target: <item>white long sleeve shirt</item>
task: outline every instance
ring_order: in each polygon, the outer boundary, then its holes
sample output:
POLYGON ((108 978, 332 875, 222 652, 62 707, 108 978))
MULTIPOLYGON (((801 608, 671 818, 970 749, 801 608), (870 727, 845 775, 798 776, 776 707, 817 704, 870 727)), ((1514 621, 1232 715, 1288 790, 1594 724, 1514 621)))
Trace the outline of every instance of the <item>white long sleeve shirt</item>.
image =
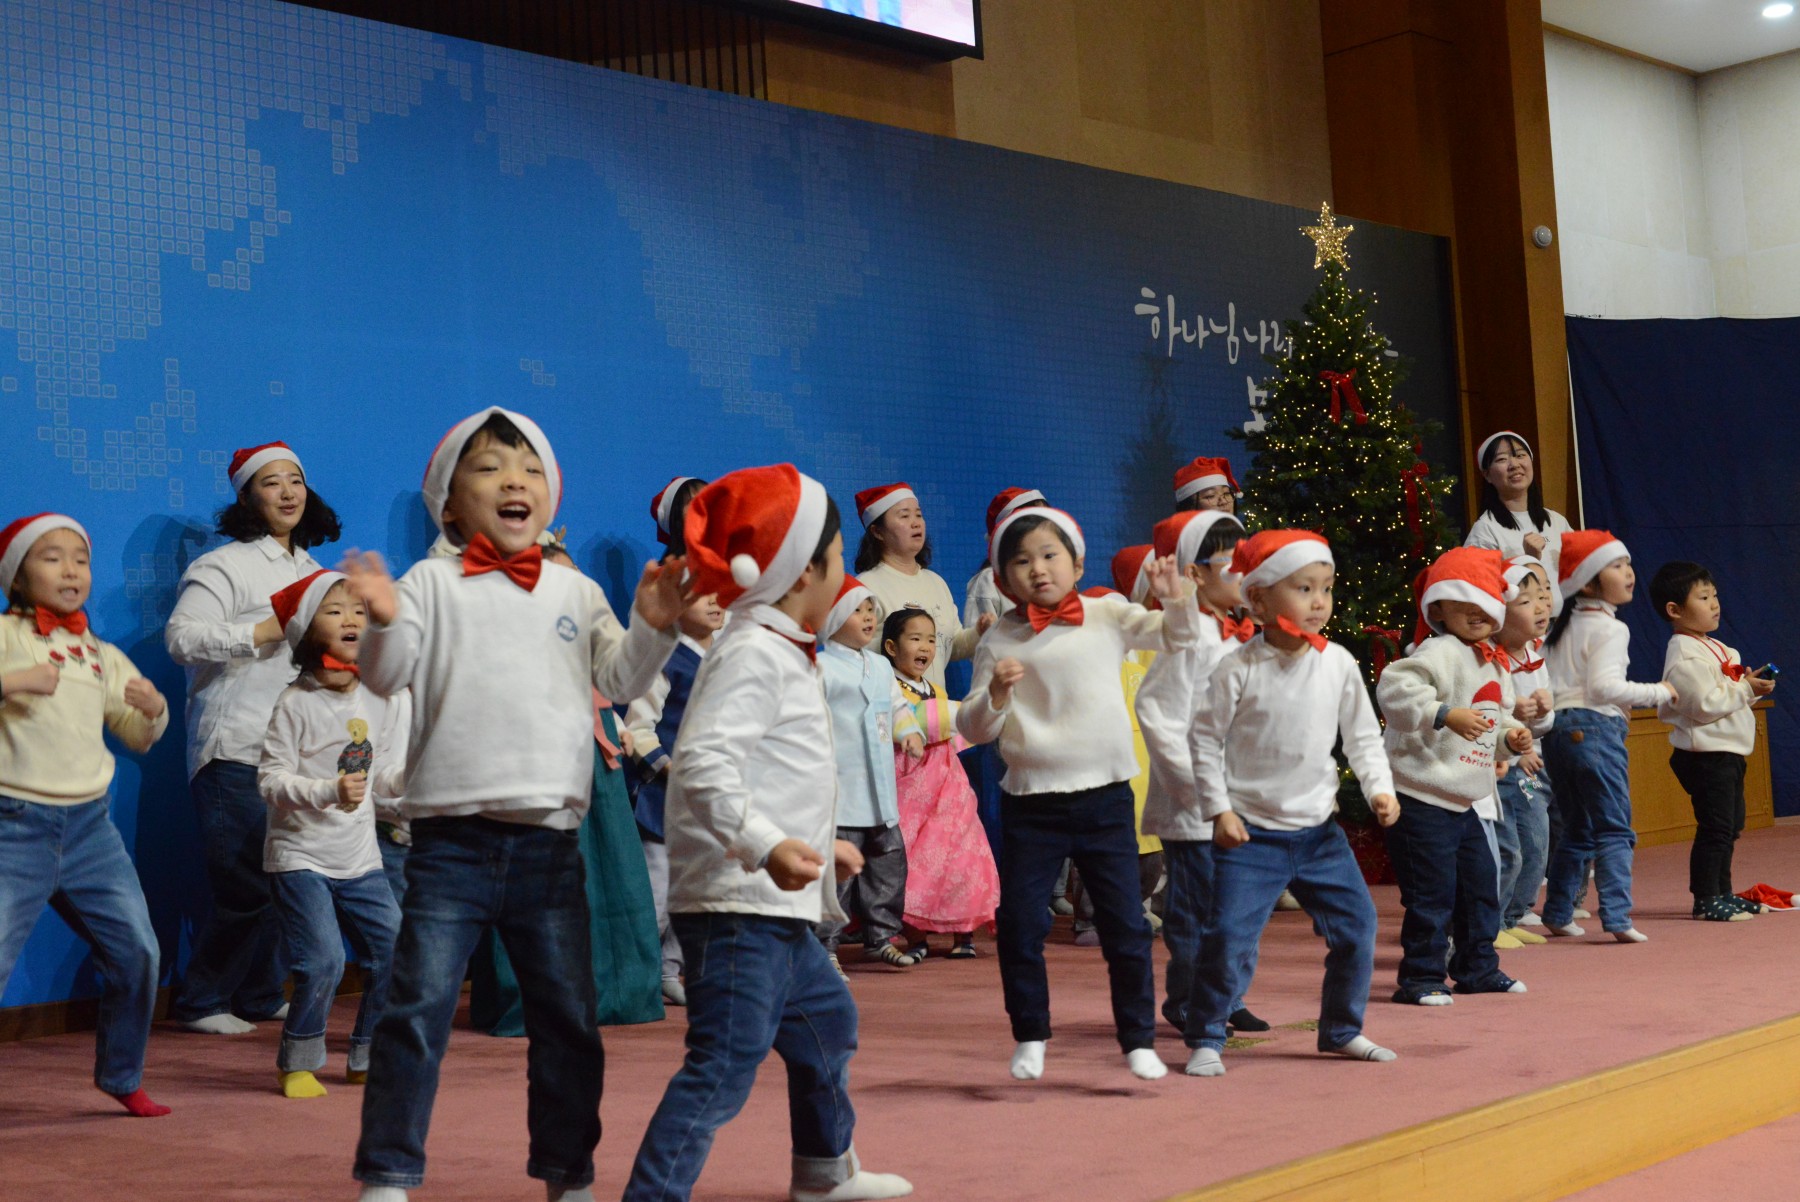
POLYGON ((403 691, 388 700, 359 685, 342 692, 322 687, 307 673, 281 694, 268 726, 257 781, 269 811, 263 865, 265 873, 307 870, 338 879, 350 879, 383 870, 376 837, 377 798, 396 799, 401 795, 410 715, 409 695, 403 691), (338 808, 338 777, 359 771, 369 774, 365 802, 349 813, 338 808))
MULTIPOLYGON (((631 734, 632 754, 649 771, 657 771, 666 765, 670 751, 661 747, 657 727, 662 718, 671 686, 668 676, 660 672, 648 691, 628 704, 625 719, 625 728, 631 734)), ((687 634, 678 634, 677 644, 686 646, 703 660, 708 650, 687 634)))
POLYGON ((956 602, 943 578, 927 568, 910 575, 881 562, 867 571, 857 573, 859 581, 869 589, 876 599, 878 616, 882 621, 890 613, 909 606, 925 610, 932 618, 936 627, 936 656, 925 675, 940 688, 945 688, 945 670, 950 661, 970 658, 981 636, 974 626, 965 627, 960 619, 956 602))
POLYGON ((1135 711, 1149 758, 1149 772, 1141 824, 1142 834, 1178 841, 1210 841, 1213 824, 1201 814, 1188 738, 1198 708, 1206 695, 1207 683, 1221 661, 1244 645, 1237 640, 1222 640, 1216 619, 1204 614, 1199 621, 1199 643, 1193 648, 1158 655, 1147 670, 1136 694, 1135 711))
POLYGON ((1636 683, 1629 681, 1629 628, 1615 617, 1615 606, 1587 597, 1575 602, 1575 611, 1560 640, 1545 652, 1556 710, 1587 709, 1629 720, 1629 708, 1658 706, 1670 696, 1660 683, 1636 683))
POLYGON ((833 853, 837 824, 837 764, 830 717, 820 670, 805 649, 814 638, 774 606, 752 606, 726 624, 700 668, 684 714, 682 736, 675 749, 665 812, 665 830, 670 866, 669 907, 670 913, 721 912, 750 913, 815 922, 845 917, 837 902, 833 853), (792 893, 781 890, 763 868, 770 851, 789 837, 802 840, 825 858, 821 878, 792 893))
POLYGON ((1756 698, 1748 679, 1730 680, 1722 666, 1742 663, 1738 651, 1715 639, 1676 634, 1668 642, 1662 679, 1677 689, 1677 700, 1663 699, 1659 706, 1659 717, 1670 725, 1669 741, 1674 748, 1699 752, 1720 752, 1748 756, 1754 750, 1756 733, 1754 712, 1751 707, 1756 698))
POLYGON ((1329 642, 1323 651, 1285 652, 1269 645, 1260 634, 1222 662, 1213 675, 1190 732, 1189 745, 1202 815, 1211 820, 1232 809, 1250 826, 1279 830, 1299 830, 1318 826, 1331 819, 1338 790, 1338 768, 1331 751, 1339 739, 1366 798, 1394 791, 1378 720, 1354 658, 1343 646, 1329 642))
POLYGON ((1525 554, 1524 539, 1535 532, 1545 538, 1547 544, 1542 554, 1537 557, 1546 566, 1553 596, 1560 610, 1562 598, 1557 582, 1562 536, 1572 530, 1572 526, 1564 516, 1555 511, 1546 510, 1547 525, 1540 529, 1534 528, 1528 511, 1513 511, 1516 527, 1503 526, 1484 510, 1471 526, 1463 545, 1498 550, 1506 560, 1525 554))
POLYGON ((1014 606, 999 590, 994 570, 991 565, 980 568, 967 583, 961 623, 966 628, 975 628, 981 616, 990 614, 997 618, 1014 606))
POLYGON ((437 558, 417 562, 397 584, 398 610, 390 625, 372 625, 362 653, 363 684, 385 697, 410 687, 413 711, 408 750, 404 812, 412 818, 482 814, 492 818, 568 830, 578 827, 590 804, 595 747, 593 688, 608 697, 637 697, 649 689, 676 643, 675 630, 659 631, 639 620, 622 627, 597 584, 573 569, 546 562, 535 590, 527 592, 499 571, 464 577, 459 559, 437 558))
MULTIPOLYGON (((1524 699, 1541 689, 1550 693, 1551 687, 1548 665, 1544 657, 1544 639, 1533 639, 1516 653, 1508 649, 1513 661, 1512 679, 1515 701, 1524 699)), ((1555 712, 1554 707, 1547 714, 1529 724, 1535 740, 1541 740, 1554 728, 1555 712)))
POLYGON ((1027 619, 1011 612, 992 626, 976 651, 971 688, 957 715, 957 730, 972 743, 998 742, 1006 768, 1002 787, 1013 796, 1076 792, 1129 780, 1138 774, 1138 761, 1120 672, 1127 652, 1186 650, 1199 644, 1201 619, 1191 588, 1180 602, 1155 612, 1119 597, 1081 598, 1085 618, 1080 626, 1054 624, 1035 634, 1027 619), (1003 708, 995 708, 988 690, 996 662, 1010 658, 1020 661, 1026 671, 1003 708))
POLYGON ((321 567, 304 549, 289 554, 272 536, 226 544, 201 555, 184 571, 177 600, 165 628, 165 641, 172 660, 188 669, 187 767, 190 778, 214 759, 253 765, 260 764, 262 742, 277 698, 294 678, 295 668, 286 641, 254 646, 254 628, 272 615, 271 596, 321 567))
POLYGON ((1377 700, 1385 722, 1384 747, 1396 787, 1413 798, 1447 810, 1460 811, 1485 802, 1494 795, 1496 758, 1508 732, 1524 727, 1513 714, 1514 697, 1512 675, 1505 663, 1482 660, 1475 649, 1450 633, 1427 638, 1412 654, 1387 666, 1377 687, 1377 700), (1440 721, 1448 710, 1469 707, 1490 721, 1492 727, 1473 740, 1465 739, 1440 721))

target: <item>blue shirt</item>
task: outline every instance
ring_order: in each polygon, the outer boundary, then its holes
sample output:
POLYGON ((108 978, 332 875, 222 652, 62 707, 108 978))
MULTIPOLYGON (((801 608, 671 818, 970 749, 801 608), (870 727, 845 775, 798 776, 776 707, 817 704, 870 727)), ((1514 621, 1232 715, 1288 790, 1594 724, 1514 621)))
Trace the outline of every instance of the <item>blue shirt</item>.
MULTIPOLYGON (((837 768, 838 790, 837 824, 841 827, 888 827, 898 823, 894 747, 896 679, 890 663, 869 647, 856 652, 829 640, 821 645, 818 657, 830 713, 837 768)), ((902 731, 914 725, 909 706, 901 706, 902 731)))

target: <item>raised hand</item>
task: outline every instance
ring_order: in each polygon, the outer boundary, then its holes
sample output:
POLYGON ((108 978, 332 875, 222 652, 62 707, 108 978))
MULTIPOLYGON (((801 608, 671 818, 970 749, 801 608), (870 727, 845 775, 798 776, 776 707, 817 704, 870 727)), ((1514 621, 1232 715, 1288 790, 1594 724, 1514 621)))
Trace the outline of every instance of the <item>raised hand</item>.
POLYGON ((347 578, 348 586, 353 596, 362 601, 371 621, 379 625, 386 625, 392 622, 397 614, 397 598, 394 582, 381 555, 376 552, 361 552, 352 547, 346 553, 338 568, 347 578))
POLYGON ((686 573, 686 558, 678 555, 660 563, 653 561, 647 563, 636 589, 633 606, 635 612, 657 630, 668 630, 699 596, 684 580, 686 573))
POLYGON ((1152 595, 1166 604, 1181 601, 1184 591, 1183 578, 1174 556, 1150 558, 1146 566, 1146 574, 1152 595))

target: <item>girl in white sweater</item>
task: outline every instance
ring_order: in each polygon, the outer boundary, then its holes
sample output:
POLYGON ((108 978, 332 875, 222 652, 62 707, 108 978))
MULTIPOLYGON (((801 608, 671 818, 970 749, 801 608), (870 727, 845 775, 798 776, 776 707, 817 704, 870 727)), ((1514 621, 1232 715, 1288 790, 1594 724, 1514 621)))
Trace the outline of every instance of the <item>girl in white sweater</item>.
POLYGON ((1564 516, 1545 507, 1530 444, 1518 433, 1503 430, 1487 437, 1478 448, 1477 461, 1484 478, 1482 512, 1471 527, 1464 545, 1497 550, 1507 559, 1524 554, 1534 557, 1544 564, 1551 576, 1553 597, 1560 609, 1560 596, 1555 587, 1562 539, 1572 528, 1564 516))
POLYGON ((1151 929, 1141 904, 1132 779, 1138 770, 1121 675, 1128 650, 1185 650, 1199 638, 1199 610, 1169 557, 1154 561, 1149 570, 1152 589, 1164 607, 1156 613, 1117 597, 1085 598, 1077 592, 1086 550, 1080 528, 1067 513, 1046 507, 1026 507, 998 523, 989 546, 1002 588, 1016 606, 989 631, 976 653, 971 690, 957 716, 958 730, 973 743, 999 742, 1007 773, 1003 781, 1001 891, 996 931, 1005 1001, 1017 1045, 1010 1066, 1015 1079, 1041 1078, 1051 1028, 1043 947, 1049 927, 1051 893, 1063 859, 1072 858, 1095 904, 1097 925, 1111 980, 1113 1013, 1121 1047, 1135 1076, 1155 1080, 1167 1072, 1153 1048, 1155 1019, 1151 929))

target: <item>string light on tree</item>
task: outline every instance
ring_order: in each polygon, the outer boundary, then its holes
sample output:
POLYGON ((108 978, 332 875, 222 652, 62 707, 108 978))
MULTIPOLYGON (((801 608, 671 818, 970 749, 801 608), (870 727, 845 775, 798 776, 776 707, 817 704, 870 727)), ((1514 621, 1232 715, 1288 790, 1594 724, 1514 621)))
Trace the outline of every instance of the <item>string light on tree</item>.
POLYGON ((1318 269, 1327 262, 1335 262, 1348 271, 1348 260, 1347 237, 1355 229, 1353 225, 1337 226, 1329 201, 1321 204, 1318 224, 1300 228, 1301 232, 1313 240, 1315 248, 1314 270, 1318 269))

